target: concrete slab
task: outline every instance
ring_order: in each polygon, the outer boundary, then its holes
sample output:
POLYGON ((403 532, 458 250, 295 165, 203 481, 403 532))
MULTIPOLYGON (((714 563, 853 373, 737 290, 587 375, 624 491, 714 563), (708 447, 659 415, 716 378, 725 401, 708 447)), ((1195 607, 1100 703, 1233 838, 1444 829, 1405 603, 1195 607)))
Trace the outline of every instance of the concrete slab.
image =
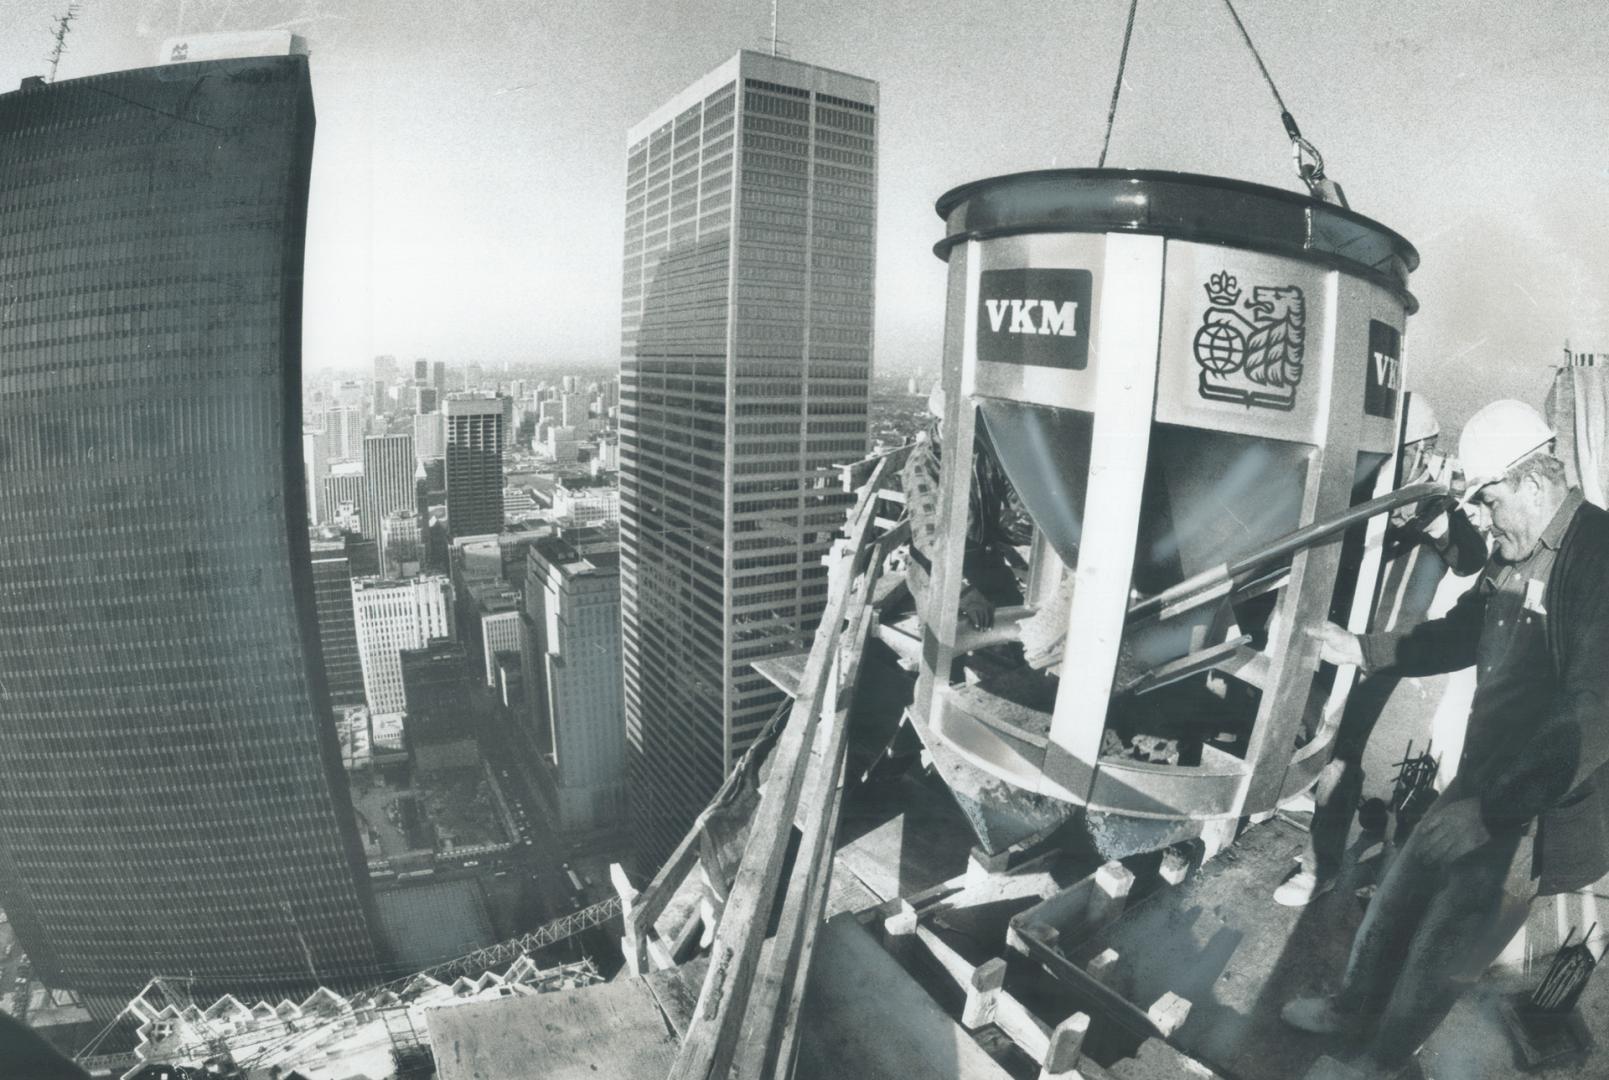
MULTIPOLYGON (((1180 886, 1162 889, 1130 908, 1120 920, 1081 943, 1061 943, 1072 963, 1083 967, 1110 949, 1118 953, 1104 981, 1142 1011, 1169 992, 1192 1002, 1190 1014, 1170 1039, 1179 1049, 1235 1080, 1286 1080, 1307 1075, 1325 1055, 1344 1063, 1363 1050, 1358 1041, 1302 1035, 1280 1022, 1278 1009, 1292 997, 1332 992, 1338 984, 1363 907, 1353 891, 1377 872, 1377 866, 1348 866, 1338 887, 1303 909, 1285 909, 1271 902, 1271 891, 1293 867, 1306 835, 1292 823, 1278 817, 1245 831, 1237 842, 1180 886)), ((1420 1062, 1430 1080, 1519 1080, 1524 1076, 1498 1013, 1502 994, 1533 988, 1546 968, 1547 955, 1535 955, 1529 972, 1490 973, 1458 1002, 1421 1051, 1420 1062)), ((1600 975, 1589 985, 1578 1007, 1598 1045, 1609 1041, 1609 979, 1600 975)), ((1609 1076, 1602 1050, 1585 1061, 1548 1070, 1550 1079, 1579 1080, 1609 1076)), ((1533 910, 1531 936, 1554 947, 1561 937, 1552 901, 1542 901, 1533 910)))
POLYGON ((817 943, 810 985, 803 1007, 804 1028, 797 1077, 801 1080, 909 1080, 918 1077, 940 1080, 1010 1080, 1008 1075, 850 916, 838 916, 824 925, 817 943))
POLYGON ((674 1061, 679 1043, 660 1010, 656 997, 645 979, 630 979, 573 990, 427 1010, 426 1019, 436 1059, 438 1080, 599 1080, 663 1080, 674 1061))

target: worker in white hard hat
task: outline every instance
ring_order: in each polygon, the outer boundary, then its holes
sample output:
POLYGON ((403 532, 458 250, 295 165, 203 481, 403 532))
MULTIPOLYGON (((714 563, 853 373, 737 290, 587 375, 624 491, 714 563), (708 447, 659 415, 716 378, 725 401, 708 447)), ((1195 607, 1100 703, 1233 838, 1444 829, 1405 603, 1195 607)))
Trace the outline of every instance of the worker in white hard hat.
MULTIPOLYGON (((1347 839, 1365 782, 1363 759, 1371 734, 1402 678, 1387 670, 1365 678, 1350 692, 1331 750, 1331 758, 1315 784, 1312 794, 1314 809, 1306 846, 1297 869, 1275 891, 1272 898, 1282 906, 1301 907, 1333 888, 1340 875, 1347 839)), ((1406 630, 1425 620, 1443 577, 1449 572, 1462 578, 1475 574, 1484 566, 1488 551, 1479 531, 1450 496, 1405 508, 1392 516, 1383 541, 1384 572, 1377 629, 1406 630)), ((1403 442, 1400 475, 1402 485, 1430 482, 1445 483, 1451 470, 1446 458, 1435 451, 1440 429, 1431 406, 1422 393, 1405 393, 1403 442)), ((1399 812, 1399 836, 1407 837, 1414 807, 1399 812)))
POLYGON ((1533 408, 1516 401, 1499 401, 1480 410, 1465 426, 1458 449, 1467 477, 1465 498, 1486 520, 1494 552, 1476 584, 1446 616, 1403 631, 1354 635, 1331 623, 1314 629, 1325 661, 1416 677, 1475 666, 1477 678, 1459 770, 1389 867, 1358 931, 1338 994, 1291 1001, 1281 1013, 1292 1026, 1318 1033, 1350 1032, 1369 1040, 1360 1065, 1376 1077, 1397 1077, 1458 994, 1488 966, 1522 922, 1532 898, 1580 889, 1609 873, 1609 512, 1587 503, 1552 453, 1553 432, 1533 408))

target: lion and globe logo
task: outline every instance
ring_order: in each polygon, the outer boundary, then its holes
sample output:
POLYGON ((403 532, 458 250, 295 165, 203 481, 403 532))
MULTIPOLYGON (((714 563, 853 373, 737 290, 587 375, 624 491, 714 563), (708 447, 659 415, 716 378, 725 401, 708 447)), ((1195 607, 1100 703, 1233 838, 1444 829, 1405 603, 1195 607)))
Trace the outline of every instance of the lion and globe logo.
POLYGON ((1219 271, 1203 285, 1210 303, 1193 338, 1193 351, 1199 370, 1199 393, 1205 399, 1287 411, 1293 409, 1302 375, 1305 338, 1305 308, 1303 291, 1297 286, 1255 286, 1244 300, 1238 280, 1226 271, 1219 271))

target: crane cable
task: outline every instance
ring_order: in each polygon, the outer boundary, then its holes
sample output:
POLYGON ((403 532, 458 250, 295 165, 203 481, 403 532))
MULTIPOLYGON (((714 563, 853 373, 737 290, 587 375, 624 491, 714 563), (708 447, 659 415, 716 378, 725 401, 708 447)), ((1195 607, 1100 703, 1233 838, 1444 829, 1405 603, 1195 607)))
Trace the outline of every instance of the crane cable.
POLYGON ((1288 108, 1259 52, 1231 0, 1222 1, 1254 60, 1280 111, 1281 122, 1292 144, 1293 163, 1299 178, 1317 195, 1326 178, 1323 157, 1314 145, 1303 136, 1293 115, 1288 108))
MULTIPOLYGON (((1316 147, 1302 135, 1298 124, 1285 102, 1266 65, 1231 0, 1222 0, 1280 111, 1281 122, 1291 142, 1293 163, 1297 175, 1315 196, 1345 206, 1345 201, 1337 185, 1326 177, 1323 157, 1316 147)), ((1138 7, 1138 0, 1131 0, 1100 154, 1096 168, 1104 167, 1110 144, 1138 7)))
POLYGON ((1124 75, 1126 63, 1137 11, 1138 0, 1131 0, 1120 56, 1119 64, 1110 102, 1102 148, 1098 160, 1097 168, 1103 168, 1107 156, 1124 75))

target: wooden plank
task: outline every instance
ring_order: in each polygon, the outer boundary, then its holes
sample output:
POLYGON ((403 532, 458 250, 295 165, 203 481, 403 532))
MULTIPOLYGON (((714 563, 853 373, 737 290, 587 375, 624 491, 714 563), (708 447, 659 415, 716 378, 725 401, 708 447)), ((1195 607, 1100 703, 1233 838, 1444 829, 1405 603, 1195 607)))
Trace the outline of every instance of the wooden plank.
POLYGON ((829 601, 818 628, 801 687, 787 724, 771 755, 771 771, 758 809, 751 822, 749 839, 714 942, 710 968, 694 1018, 670 1075, 671 1080, 727 1080, 787 850, 795 810, 805 779, 823 693, 835 664, 842 627, 852 594, 850 580, 865 558, 874 502, 871 495, 879 485, 888 463, 880 462, 859 504, 847 543, 839 542, 829 565, 829 601))
POLYGON ((828 682, 822 713, 833 716, 825 747, 819 737, 811 749, 811 760, 796 819, 801 831, 801 842, 765 976, 748 1004, 749 1025, 732 1075, 738 1078, 773 1076, 786 1080, 791 1074, 799 1038, 798 1019, 807 982, 816 934, 822 918, 832 874, 833 850, 843 793, 849 719, 865 648, 878 617, 870 602, 889 551, 902 538, 885 536, 876 546, 861 578, 857 581, 846 618, 848 628, 839 641, 837 670, 828 682))
POLYGON ((1051 1027, 1035 1016, 1011 994, 1003 993, 996 1000, 993 1021, 1032 1060, 1043 1065, 1047 1060, 1050 1049, 1052 1031, 1051 1027))
MULTIPOLYGON (((628 965, 646 964, 649 938, 660 915, 678 894, 698 858, 706 825, 728 799, 737 785, 746 782, 754 772, 757 755, 770 741, 760 738, 748 749, 673 852, 661 866, 650 883, 635 899, 631 911, 624 919, 624 938, 628 965)), ((647 966, 632 968, 637 973, 646 972, 647 966)))

